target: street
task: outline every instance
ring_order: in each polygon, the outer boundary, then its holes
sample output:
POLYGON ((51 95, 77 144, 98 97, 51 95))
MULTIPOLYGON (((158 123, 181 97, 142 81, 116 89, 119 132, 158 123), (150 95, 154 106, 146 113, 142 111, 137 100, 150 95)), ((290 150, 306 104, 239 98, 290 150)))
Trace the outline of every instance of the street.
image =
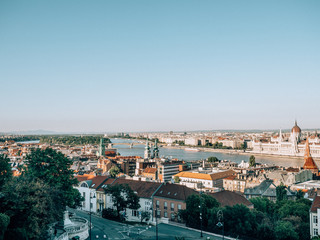
MULTIPOLYGON (((91 239, 106 239, 110 240, 129 239, 156 239, 156 227, 151 225, 150 226, 137 224, 133 225, 121 223, 103 218, 93 215, 91 217, 93 227, 91 239)), ((211 239, 219 240, 223 238, 205 234, 203 234, 203 238, 200 237, 200 232, 166 224, 160 223, 162 224, 158 224, 158 240, 175 240, 176 237, 187 240, 190 239, 211 239)), ((77 216, 85 218, 89 220, 90 216, 87 212, 82 211, 73 209, 69 209, 67 210, 77 215, 77 216)))

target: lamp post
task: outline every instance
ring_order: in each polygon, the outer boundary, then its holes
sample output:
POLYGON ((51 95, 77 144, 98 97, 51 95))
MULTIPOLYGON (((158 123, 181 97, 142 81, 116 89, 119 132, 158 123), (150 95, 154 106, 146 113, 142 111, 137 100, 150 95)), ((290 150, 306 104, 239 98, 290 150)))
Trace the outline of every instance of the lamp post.
POLYGON ((157 215, 158 211, 157 209, 158 209, 156 205, 156 240, 158 240, 158 224, 157 222, 158 214, 157 215))
POLYGON ((89 231, 90 240, 91 240, 91 230, 92 226, 91 217, 92 213, 91 210, 92 206, 91 208, 92 202, 92 198, 95 198, 95 196, 94 192, 92 197, 92 193, 90 190, 90 204, 89 202, 90 206, 90 224, 89 229, 90 233, 89 231))
POLYGON ((202 182, 199 183, 200 189, 200 203, 199 207, 200 211, 200 227, 201 231, 200 234, 201 232, 200 236, 202 239, 203 235, 202 226, 203 222, 202 217, 202 182))
POLYGON ((224 240, 224 225, 223 218, 223 214, 222 210, 219 210, 217 213, 217 217, 219 222, 217 224, 218 227, 222 227, 223 236, 223 240, 224 240))

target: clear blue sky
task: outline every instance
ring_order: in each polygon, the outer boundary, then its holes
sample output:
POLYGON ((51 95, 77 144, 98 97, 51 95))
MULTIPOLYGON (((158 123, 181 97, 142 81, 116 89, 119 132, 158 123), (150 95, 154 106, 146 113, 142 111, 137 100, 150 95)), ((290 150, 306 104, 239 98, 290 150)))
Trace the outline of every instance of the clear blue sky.
POLYGON ((138 131, 216 129, 254 129, 291 128, 296 117, 301 128, 320 128, 320 95, 320 0, 306 1, 255 1, 213 1, 162 0, 158 1, 106 0, 85 1, 1 0, 0 5, 0 90, 1 96, 0 119, 0 131, 43 129, 57 131, 138 131))

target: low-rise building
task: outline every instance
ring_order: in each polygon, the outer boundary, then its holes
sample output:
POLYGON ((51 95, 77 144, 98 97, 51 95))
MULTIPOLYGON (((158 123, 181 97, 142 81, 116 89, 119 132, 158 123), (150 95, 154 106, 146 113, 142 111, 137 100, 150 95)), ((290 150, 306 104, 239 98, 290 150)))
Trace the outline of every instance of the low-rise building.
POLYGON ((153 197, 153 218, 157 217, 161 221, 166 222, 171 221, 180 222, 182 220, 178 214, 179 210, 183 210, 186 209, 186 199, 190 196, 194 194, 200 194, 192 189, 182 185, 166 183, 163 183, 159 189, 156 192, 153 197))
POLYGON ((315 196, 315 197, 311 206, 310 211, 310 237, 312 238, 318 236, 320 232, 320 222, 319 224, 320 218, 320 196, 315 196))

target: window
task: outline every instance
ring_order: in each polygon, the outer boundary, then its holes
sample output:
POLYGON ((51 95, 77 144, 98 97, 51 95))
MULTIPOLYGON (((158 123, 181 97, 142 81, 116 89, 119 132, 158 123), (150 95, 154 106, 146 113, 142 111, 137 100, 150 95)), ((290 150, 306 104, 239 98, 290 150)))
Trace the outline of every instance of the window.
POLYGON ((93 207, 93 203, 90 203, 90 209, 94 208, 93 207))
POLYGON ((318 236, 318 229, 316 227, 314 230, 314 236, 318 236))
POLYGON ((174 211, 174 203, 171 203, 171 211, 174 211))
POLYGON ((164 209, 167 209, 167 202, 165 200, 164 205, 164 209))
POLYGON ((181 204, 178 204, 178 210, 181 210, 181 204))
POLYGON ((313 223, 317 224, 318 223, 318 219, 317 216, 313 216, 313 223))
POLYGON ((160 204, 158 199, 157 201, 156 199, 156 208, 159 208, 159 204, 160 204))
POLYGON ((168 216, 167 212, 165 210, 164 215, 164 217, 167 218, 168 216))
POLYGON ((136 216, 135 217, 137 216, 137 211, 136 210, 132 210, 132 216, 136 216))
POLYGON ((160 217, 160 210, 155 211, 157 212, 157 216, 155 217, 160 217))
POLYGON ((171 213, 171 220, 175 220, 175 214, 173 213, 171 213))
POLYGON ((83 192, 83 198, 87 197, 85 196, 85 192, 83 192))

